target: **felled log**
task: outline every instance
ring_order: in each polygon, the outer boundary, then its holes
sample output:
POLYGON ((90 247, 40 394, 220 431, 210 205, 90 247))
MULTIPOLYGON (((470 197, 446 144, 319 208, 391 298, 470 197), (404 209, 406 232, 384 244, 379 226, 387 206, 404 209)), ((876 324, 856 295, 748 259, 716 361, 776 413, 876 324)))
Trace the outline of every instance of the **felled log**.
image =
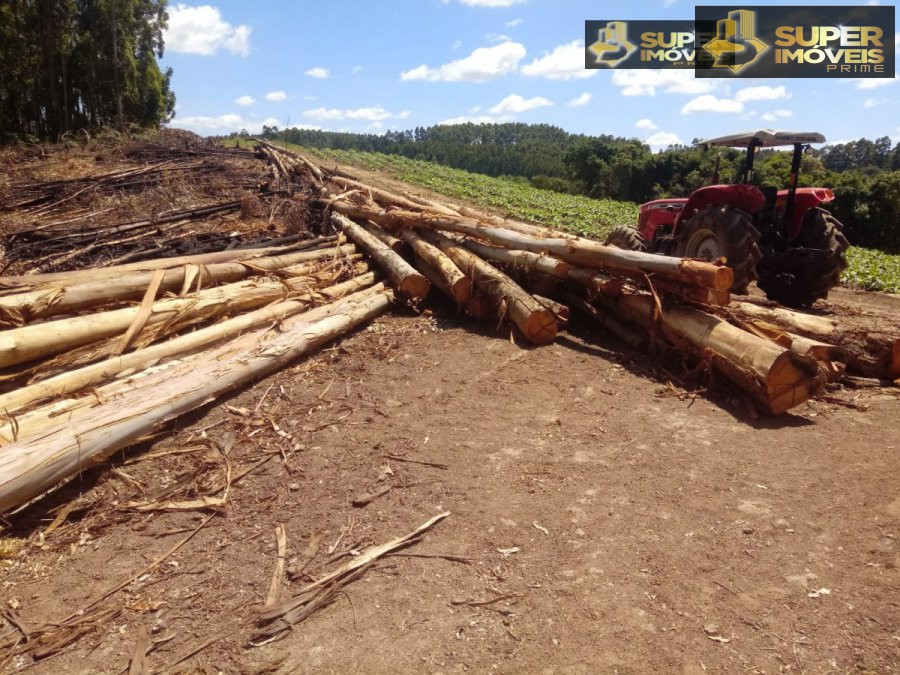
POLYGON ((512 250, 483 244, 470 240, 465 240, 464 245, 477 255, 483 258, 512 265, 520 268, 539 272, 560 278, 567 278, 571 265, 561 260, 522 250, 512 250))
POLYGON ((412 249, 417 259, 417 268, 425 274, 431 282, 448 295, 459 305, 465 304, 471 296, 473 287, 472 282, 457 266, 450 257, 445 254, 435 245, 425 240, 412 230, 402 230, 400 236, 412 249))
MULTIPOLYGON (((139 315, 139 307, 128 307, 29 325, 0 332, 0 369, 61 353, 92 342, 123 334, 139 315)), ((302 293, 323 285, 320 280, 311 276, 287 279, 276 282, 262 282, 252 279, 205 290, 186 297, 161 300, 153 304, 146 325, 158 324, 174 320, 182 323, 196 320, 208 320, 231 312, 244 311, 283 299, 289 292, 302 293)))
POLYGON ((21 289, 74 284, 120 277, 123 272, 144 271, 172 268, 187 264, 206 265, 241 260, 249 260, 260 257, 329 247, 338 243, 344 243, 333 236, 327 236, 288 246, 262 247, 247 249, 235 249, 183 256, 159 258, 120 265, 52 273, 0 277, 0 289, 21 289))
POLYGON ((280 332, 258 330, 187 360, 176 368, 146 377, 139 386, 117 398, 84 411, 40 434, 7 446, 0 455, 0 513, 4 513, 36 497, 66 478, 106 460, 112 453, 135 442, 164 422, 196 408, 232 389, 284 366, 306 353, 383 312, 391 303, 391 294, 386 292, 358 301, 351 297, 341 301, 339 312, 312 322, 300 315, 282 323, 280 332))
POLYGON ((375 187, 356 180, 338 176, 332 176, 329 180, 345 190, 356 189, 371 196, 375 200, 384 206, 393 205, 400 206, 410 210, 420 210, 425 206, 429 210, 447 215, 456 215, 453 210, 436 202, 428 200, 417 201, 411 198, 400 195, 381 188, 375 187))
MULTIPOLYGON (((251 312, 244 313, 216 324, 128 353, 117 356, 73 370, 67 371, 55 376, 0 395, 0 409, 10 414, 44 400, 69 394, 112 378, 129 370, 151 366, 164 359, 186 354, 239 334, 278 322, 309 309, 317 302, 334 301, 355 292, 357 298, 366 297, 361 291, 375 284, 375 274, 370 272, 327 288, 322 288, 307 297, 282 301, 251 312)), ((368 292, 380 292, 385 289, 383 283, 370 288, 368 292)))
POLYGON ((444 252, 465 275, 472 279, 475 289, 484 295, 489 297, 501 318, 505 315, 517 326, 528 341, 534 344, 547 344, 555 339, 558 329, 558 323, 554 314, 525 291, 509 277, 462 246, 437 232, 422 230, 420 236, 444 252))
MULTIPOLYGON (((104 280, 8 295, 0 297, 0 325, 20 326, 39 318, 75 312, 97 305, 136 299, 142 297, 155 271, 126 273, 112 280, 104 280)), ((244 262, 218 263, 207 265, 187 265, 165 271, 159 286, 160 292, 183 290, 185 286, 196 289, 213 285, 234 282, 256 274, 284 269, 304 263, 331 257, 352 255, 355 251, 353 244, 336 247, 257 258, 244 262)))
POLYGON ((821 382, 817 377, 818 363, 814 358, 798 354, 771 341, 738 328, 719 317, 696 309, 677 307, 666 309, 660 314, 653 298, 648 294, 624 293, 616 298, 605 298, 605 306, 614 307, 621 316, 681 348, 692 352, 700 358, 709 360, 716 369, 734 382, 766 412, 777 415, 804 402, 820 390, 821 382))
POLYGON ((387 211, 383 209, 357 205, 344 201, 330 202, 332 210, 351 217, 368 219, 392 228, 417 227, 456 233, 474 237, 505 248, 550 254, 571 263, 599 269, 605 268, 632 273, 653 273, 685 283, 691 283, 719 290, 728 290, 733 282, 733 272, 730 268, 718 266, 711 263, 625 250, 583 238, 541 237, 457 217, 432 215, 398 210, 387 211))
POLYGON ((779 307, 765 307, 749 302, 739 302, 731 306, 728 310, 743 321, 763 321, 773 324, 798 335, 841 348, 846 354, 847 367, 853 373, 866 377, 885 379, 900 379, 900 335, 895 331, 879 329, 875 326, 869 326, 848 316, 837 319, 812 315, 779 307))
POLYGON ((364 230, 373 236, 378 239, 396 253, 402 255, 405 249, 405 246, 402 240, 375 224, 368 221, 358 223, 364 230))
POLYGON ((332 222, 373 259, 385 272, 391 280, 395 288, 401 296, 414 300, 420 300, 425 297, 430 289, 430 283, 427 278, 415 269, 398 254, 392 250, 385 244, 348 218, 336 213, 332 213, 332 222))

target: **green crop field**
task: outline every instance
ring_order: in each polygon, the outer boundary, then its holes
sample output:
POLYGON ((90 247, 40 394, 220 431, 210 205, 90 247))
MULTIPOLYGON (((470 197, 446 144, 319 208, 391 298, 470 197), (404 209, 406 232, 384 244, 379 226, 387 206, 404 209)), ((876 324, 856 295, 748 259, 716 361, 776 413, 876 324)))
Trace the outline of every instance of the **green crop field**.
MULTIPOLYGON (((636 223, 638 206, 634 203, 564 194, 535 188, 522 180, 490 177, 447 167, 434 163, 408 159, 400 156, 346 150, 300 149, 316 157, 383 173, 398 180, 427 188, 441 194, 493 209, 508 217, 542 224, 590 237, 601 239, 613 225, 625 223, 636 223)), ((900 256, 853 246, 848 253, 849 267, 842 278, 845 283, 870 290, 900 293, 900 256)))

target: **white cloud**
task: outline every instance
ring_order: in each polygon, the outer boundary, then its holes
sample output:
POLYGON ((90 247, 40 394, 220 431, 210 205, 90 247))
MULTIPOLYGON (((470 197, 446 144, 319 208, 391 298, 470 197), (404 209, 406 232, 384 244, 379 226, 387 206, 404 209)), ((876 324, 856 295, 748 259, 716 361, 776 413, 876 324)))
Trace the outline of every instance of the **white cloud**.
POLYGON ((274 91, 266 94, 265 96, 266 100, 273 102, 278 102, 283 101, 287 99, 287 94, 283 91, 274 91))
POLYGON ((595 69, 585 69, 584 64, 584 45, 580 39, 569 43, 558 46, 550 53, 545 53, 543 57, 534 59, 530 64, 525 65, 520 69, 523 75, 531 77, 542 77, 555 80, 564 80, 589 77, 596 75, 599 71, 595 69))
POLYGON ((478 124, 499 123, 512 121, 513 117, 509 115, 501 115, 497 116, 489 115, 480 115, 478 116, 462 116, 445 119, 437 123, 439 125, 451 125, 471 123, 478 124))
POLYGON ((319 120, 344 120, 348 119, 355 120, 379 121, 389 119, 406 119, 412 114, 408 111, 402 111, 398 113, 392 113, 388 111, 381 106, 352 109, 320 108, 304 111, 303 115, 312 119, 319 120))
POLYGON ((652 151, 657 152, 671 145, 681 144, 681 141, 677 134, 670 132, 659 131, 645 139, 645 142, 650 146, 652 151))
POLYGON ((461 40, 457 39, 451 45, 451 50, 454 51, 458 50, 462 45, 463 44, 461 40))
POLYGON ((878 99, 870 97, 865 100, 863 106, 865 108, 872 108, 878 106, 883 102, 878 99))
POLYGON ((320 67, 314 67, 305 71, 305 74, 310 77, 317 79, 328 79, 331 74, 329 69, 320 67))
POLYGON ((523 3, 526 0, 460 0, 461 3, 468 6, 487 7, 509 7, 514 5, 523 3))
POLYGON ((424 65, 401 73, 401 81, 419 80, 453 82, 486 82, 515 71, 519 63, 526 56, 526 49, 522 44, 515 42, 505 42, 495 46, 475 49, 469 56, 435 68, 424 65))
POLYGON ((590 93, 586 92, 573 99, 569 101, 567 105, 574 108, 578 107, 582 107, 586 105, 591 101, 592 97, 590 93))
POLYGON ((767 112, 761 115, 761 119, 770 122, 783 118, 791 117, 794 113, 790 110, 786 109, 780 109, 769 112, 767 112))
POLYGON ((700 94, 713 91, 718 84, 713 78, 695 78, 692 71, 684 70, 614 70, 612 80, 613 84, 622 88, 622 96, 654 96, 659 89, 667 93, 690 94, 700 94))
POLYGON ((249 40, 252 29, 245 25, 235 26, 223 20, 218 8, 208 5, 192 7, 179 3, 169 10, 168 28, 162 33, 166 49, 173 52, 203 55, 213 55, 221 49, 225 49, 233 54, 246 57, 250 50, 249 40))
POLYGON ((485 38, 488 42, 497 43, 507 42, 513 39, 507 35, 502 34, 489 33, 485 35, 485 38))
POLYGON ((516 94, 511 94, 490 109, 489 112, 496 115, 509 114, 515 114, 542 107, 552 106, 553 102, 543 97, 535 97, 528 99, 516 94))
POLYGON ((505 22, 505 27, 509 28, 513 28, 517 27, 523 23, 523 19, 518 18, 505 22))
POLYGON ((745 87, 737 91, 736 96, 736 100, 742 102, 767 100, 790 99, 791 95, 784 86, 771 87, 771 86, 762 85, 758 86, 745 87))
POLYGON ((878 79, 872 78, 870 79, 859 79, 857 82, 857 89, 862 90, 870 90, 893 84, 898 80, 896 79, 880 78, 878 79))
MULTIPOLYGON (((276 118, 267 118, 263 121, 246 119, 234 112, 217 116, 196 116, 176 117, 168 126, 176 128, 186 129, 200 134, 221 135, 237 132, 245 129, 252 134, 260 133, 263 125, 278 126, 279 122, 276 118)), ((319 129, 319 127, 301 127, 299 128, 319 129)))
POLYGON ((351 74, 353 75, 357 75, 363 72, 364 68, 362 66, 358 65, 352 69, 351 74))
POLYGON ((730 113, 737 113, 743 111, 743 102, 734 99, 720 98, 710 94, 706 94, 697 97, 687 102, 681 109, 681 114, 689 114, 707 112, 730 113))
POLYGON ((237 105, 244 106, 249 106, 255 103, 255 99, 248 95, 243 95, 239 97, 234 101, 237 105))
POLYGON ((318 100, 318 96, 309 95, 305 95, 304 97, 303 95, 303 100, 308 101, 314 101, 318 100))
POLYGON ((650 130, 654 130, 658 128, 657 125, 647 118, 643 118, 635 122, 635 127, 641 129, 650 130))

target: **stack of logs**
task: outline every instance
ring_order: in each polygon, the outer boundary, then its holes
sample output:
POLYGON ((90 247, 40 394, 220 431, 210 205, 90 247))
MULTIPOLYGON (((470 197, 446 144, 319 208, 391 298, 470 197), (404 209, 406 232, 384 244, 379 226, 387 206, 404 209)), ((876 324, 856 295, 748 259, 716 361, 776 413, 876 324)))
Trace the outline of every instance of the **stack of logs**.
POLYGON ((900 342, 893 333, 863 333, 849 324, 747 302, 731 303, 732 271, 725 265, 626 251, 554 230, 492 216, 473 209, 377 188, 261 141, 259 151, 280 180, 313 187, 318 196, 310 202, 310 219, 321 223, 321 237, 299 241, 293 236, 258 246, 80 270, 0 278, 0 515, 20 506, 68 478, 157 431, 160 425, 278 368, 386 310, 397 296, 410 303, 420 303, 433 287, 474 318, 511 322, 527 341, 538 346, 553 341, 572 307, 636 349, 688 356, 721 374, 762 410, 777 415, 803 402, 846 371, 870 378, 900 378, 900 342))
POLYGON ((572 306, 635 348, 692 355, 732 382, 765 413, 778 415, 819 393, 824 383, 841 378, 847 369, 857 375, 888 380, 900 377, 900 342, 895 333, 863 331, 812 315, 745 302, 731 303, 732 271, 723 265, 618 249, 556 230, 496 217, 468 207, 452 205, 367 185, 340 171, 329 172, 302 157, 261 141, 260 150, 281 172, 319 185, 320 197, 314 204, 322 208, 325 222, 357 244, 386 272, 399 295, 415 302, 422 299, 432 284, 472 317, 511 321, 531 344, 551 343, 572 306))
POLYGON ((0 395, 0 514, 8 511, 158 429, 159 425, 277 368, 389 308, 393 296, 353 245, 339 233, 290 245, 225 251, 77 271, 0 278, 0 366, 3 380, 13 385, 0 395))

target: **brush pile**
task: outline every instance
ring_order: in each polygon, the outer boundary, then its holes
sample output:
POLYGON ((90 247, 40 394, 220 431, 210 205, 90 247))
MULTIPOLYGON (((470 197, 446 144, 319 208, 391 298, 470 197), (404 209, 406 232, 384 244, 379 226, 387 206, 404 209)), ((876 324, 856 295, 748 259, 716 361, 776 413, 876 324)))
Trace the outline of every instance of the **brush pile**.
POLYGON ((510 324, 532 345, 551 343, 574 309, 635 349, 688 361, 690 368, 718 373, 760 410, 776 415, 802 403, 847 371, 870 378, 900 378, 900 347, 894 331, 866 332, 856 325, 729 299, 732 271, 725 265, 625 251, 544 227, 504 219, 465 207, 373 186, 262 141, 255 152, 192 144, 143 144, 126 152, 133 164, 87 177, 8 183, 0 207, 13 218, 4 224, 5 267, 18 273, 0 279, 0 513, 9 512, 115 452, 157 432, 164 423, 276 369, 387 310, 396 297, 415 307, 434 289, 474 319, 510 324))

